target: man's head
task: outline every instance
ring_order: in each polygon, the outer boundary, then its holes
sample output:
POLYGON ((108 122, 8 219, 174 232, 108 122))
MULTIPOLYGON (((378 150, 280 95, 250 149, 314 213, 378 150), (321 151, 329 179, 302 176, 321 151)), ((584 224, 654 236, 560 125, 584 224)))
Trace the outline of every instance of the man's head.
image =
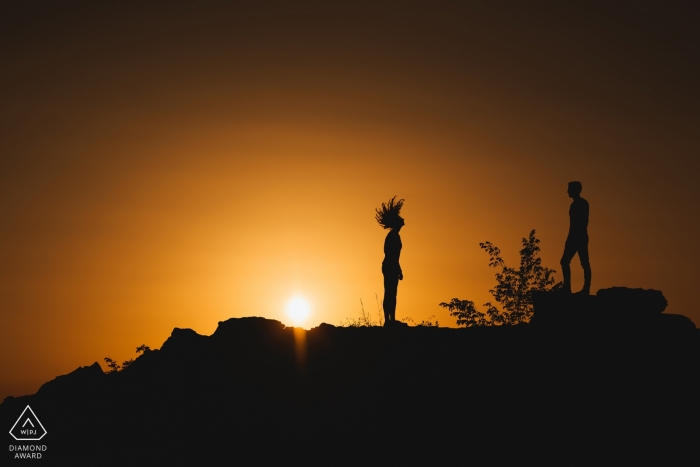
POLYGON ((568 183, 568 188, 567 192, 569 196, 569 197, 574 198, 579 197, 582 190, 582 186, 581 182, 577 181, 573 181, 568 183))

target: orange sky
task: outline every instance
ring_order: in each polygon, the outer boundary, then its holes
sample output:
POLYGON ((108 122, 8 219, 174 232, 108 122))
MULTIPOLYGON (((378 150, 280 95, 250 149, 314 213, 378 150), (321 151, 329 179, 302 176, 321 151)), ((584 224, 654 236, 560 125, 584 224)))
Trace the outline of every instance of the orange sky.
MULTIPOLYGON (((661 289, 669 300, 668 312, 685 314, 700 324, 695 292, 700 260, 697 173, 700 64, 695 6, 688 2, 587 2, 586 6, 551 7, 539 2, 467 3, 462 7, 436 2, 395 6, 372 2, 277 4, 215 2, 105 5, 77 2, 4 2, 0 9, 0 50, 3 61, 0 90, 0 397, 36 392, 41 383, 109 355, 122 362, 141 344, 159 348, 174 327, 188 327, 210 335, 220 319, 256 315, 286 321, 284 302, 298 293, 313 305, 306 327, 358 317, 361 298, 368 310, 376 313, 375 292, 382 300, 381 250, 385 233, 374 221, 374 209, 393 195, 405 198, 402 263, 405 279, 399 286, 397 316, 420 321, 434 315, 444 327, 456 324, 437 303, 456 297, 484 303, 495 280, 478 243, 488 239, 501 248, 508 264, 517 264, 520 239, 536 228, 545 265, 557 269, 568 227, 567 181, 580 180, 592 210, 589 227, 593 290, 617 285, 661 289)), ((574 288, 582 284, 578 258, 572 263, 574 288)))

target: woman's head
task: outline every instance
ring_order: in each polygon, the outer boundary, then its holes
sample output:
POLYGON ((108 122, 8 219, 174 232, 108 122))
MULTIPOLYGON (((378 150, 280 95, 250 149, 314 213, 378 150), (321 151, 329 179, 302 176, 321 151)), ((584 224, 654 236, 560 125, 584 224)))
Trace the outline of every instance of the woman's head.
POLYGON ((376 215, 375 217, 380 226, 381 226, 385 229, 401 228, 404 224, 404 220, 399 214, 405 199, 395 200, 396 196, 394 196, 386 203, 382 203, 381 208, 376 209, 376 215))

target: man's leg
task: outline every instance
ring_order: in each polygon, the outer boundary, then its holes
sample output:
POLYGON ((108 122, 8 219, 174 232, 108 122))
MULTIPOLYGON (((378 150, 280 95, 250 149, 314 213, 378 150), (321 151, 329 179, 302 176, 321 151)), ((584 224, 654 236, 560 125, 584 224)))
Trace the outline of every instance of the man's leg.
POLYGON ((568 240, 565 244, 564 252, 560 262, 562 268, 563 280, 564 278, 563 285, 564 291, 570 293, 571 291, 571 278, 570 263, 577 250, 568 240))
POLYGON ((589 260, 588 245, 588 241, 580 245, 578 249, 579 260, 580 259, 584 274, 584 285, 581 293, 586 295, 590 295, 591 281, 591 269, 589 260))

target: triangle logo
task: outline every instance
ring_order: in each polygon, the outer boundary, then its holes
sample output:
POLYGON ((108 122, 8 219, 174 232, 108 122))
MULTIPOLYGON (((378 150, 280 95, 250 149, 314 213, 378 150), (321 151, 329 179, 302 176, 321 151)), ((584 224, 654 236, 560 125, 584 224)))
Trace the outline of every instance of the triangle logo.
POLYGON ((42 439, 47 433, 43 426, 30 407, 31 406, 27 406, 15 423, 9 433, 18 441, 37 441, 42 439))

